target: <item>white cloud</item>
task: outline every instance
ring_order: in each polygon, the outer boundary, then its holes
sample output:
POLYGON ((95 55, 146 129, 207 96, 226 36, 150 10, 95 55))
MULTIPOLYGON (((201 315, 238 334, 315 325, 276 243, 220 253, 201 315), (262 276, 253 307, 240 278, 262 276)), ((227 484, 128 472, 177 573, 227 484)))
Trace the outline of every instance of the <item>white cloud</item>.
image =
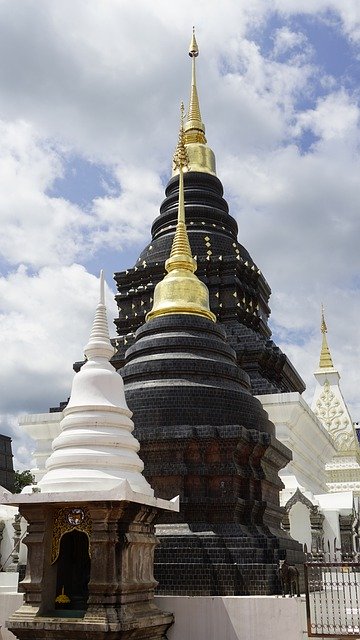
POLYGON ((298 126, 302 129, 308 129, 312 130, 314 134, 320 138, 319 144, 325 145, 333 140, 338 145, 342 142, 357 152, 357 146, 359 142, 360 133, 359 128, 359 106, 342 90, 338 91, 340 92, 330 93, 325 97, 318 100, 315 108, 304 112, 299 115, 297 122, 298 126))
POLYGON ((307 45, 307 41, 306 37, 303 33, 290 30, 288 27, 284 26, 284 27, 277 29, 274 36, 274 45, 273 52, 276 57, 298 48, 303 47, 307 45))
MULTIPOLYGON (((98 280, 81 266, 75 264, 68 267, 43 267, 37 275, 31 275, 21 266, 13 273, 0 279, 0 296, 1 304, 0 327, 0 338, 2 357, 2 366, 0 374, 0 387, 8 390, 1 399, 2 412, 7 413, 29 410, 36 411, 46 410, 49 403, 56 403, 67 398, 73 362, 82 358, 82 347, 86 343, 99 294, 98 280)), ((115 315, 112 292, 108 292, 108 305, 112 311, 110 317, 115 315)))
POLYGON ((95 248, 105 244, 120 249, 130 243, 145 239, 150 236, 150 228, 153 220, 158 214, 159 204, 163 197, 163 187, 159 176, 155 171, 145 170, 139 171, 137 166, 128 166, 118 167, 113 172, 120 185, 121 193, 119 197, 99 197, 94 200, 92 209, 100 228, 93 236, 93 241, 95 248))
POLYGON ((71 262, 80 250, 75 239, 87 221, 87 216, 77 207, 63 199, 48 197, 47 191, 53 184, 55 179, 63 175, 63 163, 59 154, 37 133, 32 125, 23 121, 6 122, 0 120, 0 219, 2 231, 0 238, 0 255, 11 264, 27 263, 37 267, 49 264, 71 262))
MULTIPOLYGON (((46 412, 50 406, 56 406, 68 397, 73 376, 72 363, 83 359, 83 348, 89 335, 99 295, 99 281, 81 266, 75 264, 64 267, 44 267, 35 275, 30 275, 22 265, 13 273, 0 279, 0 347, 2 355, 2 365, 0 373, 0 387, 3 391, 0 400, 0 431, 12 436, 15 458, 20 465, 28 463, 32 447, 31 440, 23 436, 17 424, 18 414, 46 412)), ((112 332, 112 319, 117 314, 112 290, 107 288, 107 303, 110 331, 112 332)), ((105 274, 109 283, 113 274, 105 274)))
POLYGON ((342 26, 344 33, 356 43, 360 42, 360 6, 358 0, 290 0, 274 0, 273 8, 279 11, 284 15, 300 15, 307 14, 329 20, 331 20, 330 12, 341 20, 342 26))

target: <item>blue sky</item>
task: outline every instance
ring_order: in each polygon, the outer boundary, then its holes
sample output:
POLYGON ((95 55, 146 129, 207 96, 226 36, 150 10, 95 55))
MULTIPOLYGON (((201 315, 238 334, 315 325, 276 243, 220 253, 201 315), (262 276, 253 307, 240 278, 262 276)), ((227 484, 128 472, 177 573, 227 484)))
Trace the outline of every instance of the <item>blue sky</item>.
POLYGON ((331 352, 342 375, 342 389, 356 420, 360 419, 359 377, 359 261, 358 240, 360 232, 359 91, 360 6, 357 0, 313 0, 310 4, 299 0, 254 0, 196 3, 184 0, 181 15, 173 3, 120 0, 96 1, 4 0, 0 4, 0 213, 2 228, 0 243, 0 319, 4 358, 0 383, 5 392, 0 402, 2 430, 12 434, 18 463, 27 465, 31 446, 16 427, 18 413, 44 411, 68 395, 72 376, 72 362, 81 358, 97 297, 98 273, 104 267, 108 286, 109 319, 115 316, 113 272, 131 267, 150 236, 150 227, 161 205, 177 138, 179 101, 188 99, 190 76, 188 46, 192 25, 196 25, 200 54, 197 63, 201 107, 209 144, 216 155, 218 171, 230 208, 239 225, 239 237, 265 275, 273 291, 270 302, 274 335, 308 384, 307 398, 311 398, 320 345, 320 302, 325 303, 331 352))

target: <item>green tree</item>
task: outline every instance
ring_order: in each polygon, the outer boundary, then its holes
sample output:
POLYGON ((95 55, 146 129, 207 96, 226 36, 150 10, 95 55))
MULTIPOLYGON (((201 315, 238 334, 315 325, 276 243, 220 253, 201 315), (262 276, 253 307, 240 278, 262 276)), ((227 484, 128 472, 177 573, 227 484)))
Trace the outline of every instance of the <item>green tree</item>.
POLYGON ((33 484, 35 480, 34 477, 29 470, 26 470, 22 471, 16 470, 15 473, 14 488, 14 492, 17 493, 21 493, 22 490, 25 486, 33 484))

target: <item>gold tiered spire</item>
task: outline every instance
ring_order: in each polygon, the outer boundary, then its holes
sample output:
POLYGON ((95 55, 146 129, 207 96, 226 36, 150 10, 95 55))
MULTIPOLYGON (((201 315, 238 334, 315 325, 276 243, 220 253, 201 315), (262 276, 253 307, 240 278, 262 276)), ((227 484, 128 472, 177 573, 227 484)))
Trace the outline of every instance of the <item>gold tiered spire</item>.
POLYGON ((196 81, 196 74, 195 59, 199 56, 199 51, 195 35, 195 30, 193 26, 193 31, 189 49, 189 55, 192 60, 192 72, 190 98, 186 122, 184 127, 185 133, 185 143, 199 143, 206 144, 205 127, 202 121, 201 116, 196 81))
POLYGON ((184 185, 183 171, 188 165, 187 149, 185 145, 184 118, 184 108, 182 103, 181 108, 181 121, 178 144, 174 156, 174 164, 179 172, 179 192, 177 225, 169 259, 164 263, 167 273, 162 281, 155 286, 153 307, 146 317, 146 322, 153 318, 169 314, 191 314, 206 317, 215 322, 217 317, 209 310, 209 293, 206 285, 199 280, 195 274, 198 265, 192 255, 185 222, 184 185))
POLYGON ((320 368, 333 368, 333 364, 331 355, 327 341, 326 335, 327 331, 327 326, 325 321, 324 312, 324 308, 322 304, 321 328, 322 338, 322 344, 319 365, 320 368))
MULTIPOLYGON (((207 145, 205 134, 205 126, 202 121, 199 103, 196 80, 196 69, 195 60, 199 54, 199 50, 195 35, 194 27, 189 49, 189 55, 192 60, 192 71, 190 97, 186 121, 184 125, 184 141, 188 155, 188 163, 185 170, 204 172, 216 175, 215 157, 213 152, 207 145)), ((174 175, 179 173, 179 167, 175 165, 173 171, 174 175)))

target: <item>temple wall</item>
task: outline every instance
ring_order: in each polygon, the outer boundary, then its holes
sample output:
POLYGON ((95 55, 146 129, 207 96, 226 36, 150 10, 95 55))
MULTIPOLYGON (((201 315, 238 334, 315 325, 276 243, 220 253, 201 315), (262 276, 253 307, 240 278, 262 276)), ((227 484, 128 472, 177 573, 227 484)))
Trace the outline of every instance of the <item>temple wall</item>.
POLYGON ((21 606, 23 602, 23 594, 17 592, 18 577, 18 573, 12 573, 0 572, 0 640, 15 640, 15 636, 5 628, 5 622, 13 612, 21 606))
MULTIPOLYGON (((162 610, 173 612, 175 616, 175 624, 170 629, 167 635, 169 640, 224 640, 265 640, 300 640, 307 640, 305 602, 304 597, 298 598, 284 598, 276 596, 236 597, 211 597, 157 596, 154 601, 162 610)), ((5 619, 22 604, 23 594, 9 593, 4 593, 0 593, 0 640, 14 640, 15 636, 5 629, 5 619)))
POLYGON ((279 640, 303 640, 307 638, 306 627, 306 621, 305 598, 284 598, 276 596, 236 597, 229 596, 205 597, 192 597, 160 596, 155 599, 157 605, 164 610, 173 612, 175 616, 175 625, 168 630, 168 640, 225 640, 279 640))

